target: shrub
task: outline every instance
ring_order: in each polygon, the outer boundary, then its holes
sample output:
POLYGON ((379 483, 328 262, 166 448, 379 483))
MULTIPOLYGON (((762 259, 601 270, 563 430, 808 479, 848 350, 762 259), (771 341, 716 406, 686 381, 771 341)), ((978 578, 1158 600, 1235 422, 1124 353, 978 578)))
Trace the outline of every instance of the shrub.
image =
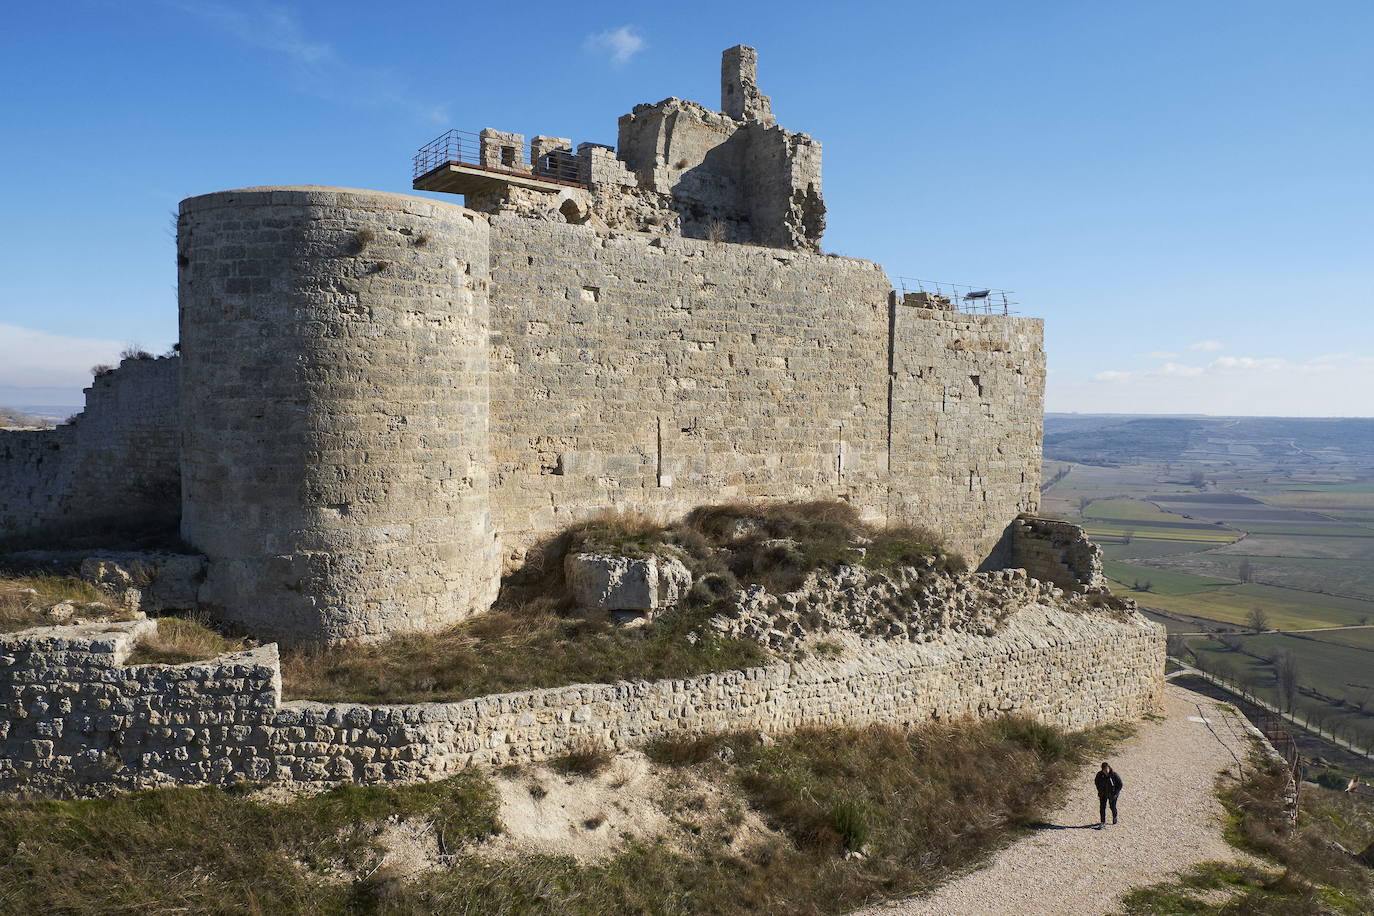
POLYGON ((609 766, 613 758, 609 749, 602 745, 588 742, 577 746, 565 754, 553 759, 550 763, 554 769, 565 774, 574 774, 588 777, 597 775, 609 766))
POLYGON ((723 737, 717 733, 708 735, 671 737, 661 738, 649 743, 644 749, 645 755, 657 763, 677 767, 700 764, 705 762, 715 756, 723 745, 723 737))
POLYGON ((242 641, 230 639, 209 627, 207 617, 195 615, 187 618, 167 617, 158 619, 157 633, 141 638, 126 661, 129 665, 152 664, 181 664, 209 659, 225 653, 239 651, 245 647, 242 641))
POLYGON ((352 241, 352 254, 357 255, 362 254, 376 238, 376 234, 373 230, 365 228, 355 231, 352 241))

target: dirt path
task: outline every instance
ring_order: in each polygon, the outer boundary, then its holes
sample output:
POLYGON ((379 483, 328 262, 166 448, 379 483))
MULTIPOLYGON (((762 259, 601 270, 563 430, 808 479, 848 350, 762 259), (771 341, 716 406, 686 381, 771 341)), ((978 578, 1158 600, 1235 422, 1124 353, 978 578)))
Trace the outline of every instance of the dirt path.
POLYGON ((1083 769, 1062 808, 1049 814, 1043 828, 996 854, 987 866, 944 885, 930 897, 888 902, 862 911, 858 916, 973 916, 977 914, 1012 914, 1016 916, 1099 916, 1112 911, 1126 890, 1164 880, 1195 863, 1240 858, 1221 836, 1223 809, 1214 794, 1215 778, 1223 768, 1235 772, 1238 757, 1245 760, 1250 744, 1239 715, 1219 709, 1216 701, 1171 684, 1166 687, 1164 720, 1142 722, 1137 733, 1108 758, 1125 782, 1120 801, 1121 824, 1096 831, 1098 808, 1092 777, 1100 762, 1083 769))

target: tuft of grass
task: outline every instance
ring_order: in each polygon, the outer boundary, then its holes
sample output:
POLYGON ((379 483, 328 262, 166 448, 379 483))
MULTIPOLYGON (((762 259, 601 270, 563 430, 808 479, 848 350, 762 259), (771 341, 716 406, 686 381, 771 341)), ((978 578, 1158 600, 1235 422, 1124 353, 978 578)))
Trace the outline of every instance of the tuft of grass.
POLYGON ((227 637, 208 626, 208 618, 202 615, 196 615, 185 618, 167 617, 158 619, 157 633, 141 638, 126 661, 127 665, 156 664, 174 665, 206 660, 226 653, 240 651, 244 648, 244 642, 227 637))
POLYGON ((651 742, 644 749, 645 754, 652 760, 661 764, 679 767, 703 763, 715 756, 723 745, 724 737, 718 734, 661 738, 651 742))
POLYGON ((366 251, 369 246, 376 240, 376 234, 373 230, 364 228, 356 231, 353 236, 352 241, 352 254, 359 255, 366 251))
MULTIPOLYGON (((40 573, 35 574, 0 578, 0 632, 9 632, 57 622, 44 613, 49 607, 64 601, 70 601, 78 605, 78 616, 94 616, 95 612, 82 609, 81 604, 108 603, 108 597, 89 583, 77 576, 40 573)), ((98 613, 116 619, 131 619, 131 614, 123 609, 108 607, 98 613)))
POLYGON ((576 747, 567 753, 551 760, 550 765, 556 770, 567 775, 578 775, 588 777, 597 775, 608 768, 613 758, 611 751, 605 746, 588 742, 576 747))

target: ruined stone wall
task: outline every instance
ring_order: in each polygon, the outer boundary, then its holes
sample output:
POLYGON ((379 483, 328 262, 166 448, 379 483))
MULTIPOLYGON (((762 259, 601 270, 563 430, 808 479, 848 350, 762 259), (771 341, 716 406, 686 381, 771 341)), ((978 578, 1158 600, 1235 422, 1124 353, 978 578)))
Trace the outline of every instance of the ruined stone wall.
POLYGON ((116 370, 97 376, 86 392, 86 409, 71 422, 50 430, 0 431, 0 544, 32 543, 44 547, 56 546, 73 536, 175 527, 180 508, 178 393, 180 364, 178 358, 125 359, 116 370))
POLYGON ((210 559, 200 598, 255 634, 289 640, 334 641, 437 628, 488 607, 497 587, 496 551, 488 510, 487 278, 489 225, 484 217, 447 203, 378 192, 306 187, 233 190, 184 200, 179 227, 185 502, 182 536, 210 559))
POLYGON ((598 235, 591 228, 497 216, 492 230, 492 505, 504 545, 513 558, 536 536, 550 534, 597 509, 616 506, 667 515, 730 500, 849 498, 874 518, 886 513, 888 280, 879 266, 860 260, 630 233, 598 235))
POLYGON ((161 785, 254 782, 300 787, 341 781, 378 782, 443 778, 473 764, 490 765, 548 759, 591 741, 619 749, 664 736, 742 729, 778 733, 809 725, 918 724, 934 719, 1024 713, 1065 729, 1079 729, 1153 713, 1162 699, 1163 629, 1135 615, 1124 619, 1030 606, 1009 619, 994 636, 949 634, 925 643, 878 643, 839 657, 820 657, 698 677, 533 690, 448 703, 395 706, 279 702, 280 683, 274 645, 201 663, 175 666, 124 666, 133 641, 156 622, 54 627, 0 636, 0 790, 64 794, 93 794, 161 785))
POLYGON ((891 489, 890 517, 923 524, 944 535, 950 547, 986 569, 1008 566, 1011 558, 1004 533, 1009 522, 1020 513, 1032 512, 1038 507, 1045 366, 1040 319, 962 313, 913 307, 894 302, 892 314, 891 489))
POLYGON ((1079 591, 1104 588, 1107 584, 1102 565, 1102 552, 1099 546, 1089 540, 1082 528, 1070 522, 1026 516, 1014 521, 1009 530, 1011 553, 1010 564, 1026 570, 1030 576, 1056 585, 1066 590, 1079 591))

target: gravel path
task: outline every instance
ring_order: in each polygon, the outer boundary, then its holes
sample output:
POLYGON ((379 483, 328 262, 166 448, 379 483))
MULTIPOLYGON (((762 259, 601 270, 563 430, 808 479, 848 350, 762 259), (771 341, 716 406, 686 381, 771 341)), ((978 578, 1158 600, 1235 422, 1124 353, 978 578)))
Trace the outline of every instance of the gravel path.
POLYGON ((1096 830, 1098 807, 1093 778, 1100 761, 1082 769, 1060 809, 1048 815, 1045 826, 996 854, 985 867, 946 884, 929 897, 893 901, 861 911, 857 916, 971 916, 975 914, 1013 914, 1017 916, 1097 916, 1111 912, 1128 889, 1161 881, 1198 862, 1239 859, 1241 855, 1221 838, 1223 809, 1214 794, 1215 779, 1222 769, 1236 770, 1236 757, 1245 759, 1250 746, 1241 717, 1218 708, 1216 701, 1171 684, 1166 687, 1164 720, 1141 722, 1137 733, 1107 758, 1125 782, 1119 805, 1121 824, 1096 830))

